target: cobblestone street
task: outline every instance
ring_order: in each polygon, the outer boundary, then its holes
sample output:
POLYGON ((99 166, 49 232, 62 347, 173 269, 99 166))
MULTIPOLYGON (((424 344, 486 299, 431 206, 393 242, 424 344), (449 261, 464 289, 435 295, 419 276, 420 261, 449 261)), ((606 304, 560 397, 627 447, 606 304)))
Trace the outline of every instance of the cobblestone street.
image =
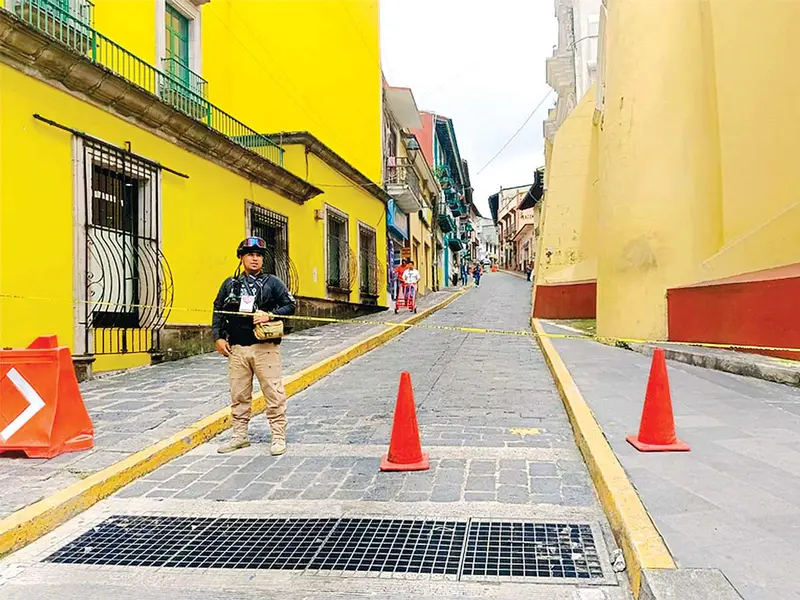
MULTIPOLYGON (((0 570, 0 593, 4 599, 45 597, 57 590, 62 598, 108 597, 155 598, 169 587, 174 598, 215 598, 223 588, 242 599, 279 592, 286 598, 355 597, 406 598, 410 597, 519 598, 570 600, 619 600, 630 597, 625 575, 613 572, 608 555, 615 546, 544 359, 531 337, 492 335, 416 328, 345 366, 289 400, 288 454, 278 458, 269 457, 268 428, 262 415, 250 423, 254 445, 231 455, 218 455, 215 448, 229 437, 225 434, 158 469, 5 561, 5 581, 0 570), (228 517, 332 518, 490 520, 583 524, 591 529, 603 575, 595 581, 526 577, 514 582, 489 578, 493 583, 445 581, 432 577, 408 581, 388 573, 346 577, 296 571, 234 571, 223 569, 148 569, 148 577, 137 576, 141 568, 64 565, 36 562, 110 516, 121 514, 228 517), (411 373, 424 452, 430 452, 431 470, 408 473, 382 473, 377 466, 388 445, 399 378, 404 369, 411 373)), ((527 330, 530 305, 529 282, 503 274, 490 274, 482 284, 426 320, 424 324, 527 330)), ((181 390, 175 401, 186 401, 190 390, 181 390)), ((220 380, 217 397, 220 406, 225 400, 220 380)), ((213 366, 218 360, 201 358, 213 366)))
MULTIPOLYGON (((51 459, 13 459, 4 456, 0 480, 0 518, 13 512, 115 463, 146 447, 180 431, 191 424, 228 405, 230 401, 225 358, 213 353, 103 377, 81 384, 81 392, 95 428, 95 447, 91 451, 65 454, 51 459)), ((360 325, 347 323, 326 325, 288 335, 281 345, 285 377, 295 373, 387 328, 380 325, 360 325)), ((408 311, 397 314, 386 312, 363 318, 367 321, 398 322, 409 317, 408 311)), ((420 309, 428 308, 449 297, 452 292, 435 292, 421 300, 420 309)))

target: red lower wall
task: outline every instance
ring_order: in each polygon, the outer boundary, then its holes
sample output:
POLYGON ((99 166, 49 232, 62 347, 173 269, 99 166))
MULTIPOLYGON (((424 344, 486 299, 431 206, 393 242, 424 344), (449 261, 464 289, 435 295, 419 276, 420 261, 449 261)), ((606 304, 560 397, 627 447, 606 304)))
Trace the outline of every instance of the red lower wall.
MULTIPOLYGON (((669 339, 673 341, 681 341, 795 348, 800 347, 800 264, 748 274, 724 280, 667 290, 669 339)), ((758 353, 800 361, 800 353, 795 352, 765 351, 758 353)))
POLYGON ((535 302, 533 312, 533 316, 537 318, 556 319, 591 319, 596 318, 596 307, 597 285, 596 280, 565 284, 551 285, 537 285, 535 292, 535 302))

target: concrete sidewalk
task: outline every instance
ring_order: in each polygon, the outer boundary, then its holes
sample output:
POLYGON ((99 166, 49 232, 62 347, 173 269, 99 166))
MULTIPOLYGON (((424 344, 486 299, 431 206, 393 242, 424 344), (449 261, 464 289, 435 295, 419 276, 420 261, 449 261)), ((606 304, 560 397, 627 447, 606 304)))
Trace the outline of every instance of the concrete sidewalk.
MULTIPOLYGON (((229 393, 225 358, 213 353, 111 375, 83 383, 80 388, 95 428, 95 448, 91 451, 65 454, 51 459, 30 459, 0 454, 0 519, 119 461, 179 431, 229 404, 229 393)), ((281 346, 285 377, 291 375, 333 355, 372 335, 388 329, 381 325, 361 325, 349 323, 326 325, 288 335, 281 346)), ((408 310, 395 315, 391 310, 360 319, 367 321, 399 322, 411 316, 408 310)), ((452 295, 452 291, 430 293, 419 301, 420 311, 440 303, 452 295)))
MULTIPOLYGON (((669 372, 678 436, 692 447, 689 453, 639 453, 624 440, 627 435, 637 433, 650 366, 650 358, 590 341, 553 339, 552 341, 632 481, 680 567, 717 568, 723 571, 746 600, 792 600, 800 598, 800 580, 795 576, 800 544, 800 390, 795 388, 670 361, 669 372)), ((563 332, 552 326, 544 327, 550 333, 563 332)))

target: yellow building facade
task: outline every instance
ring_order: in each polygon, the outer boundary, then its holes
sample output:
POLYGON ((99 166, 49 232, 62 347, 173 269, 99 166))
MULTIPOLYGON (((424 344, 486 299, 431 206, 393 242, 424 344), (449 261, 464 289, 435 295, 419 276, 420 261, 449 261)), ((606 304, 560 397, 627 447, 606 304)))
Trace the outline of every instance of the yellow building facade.
POLYGON ((794 192, 800 172, 791 165, 800 143, 793 108, 800 99, 800 85, 790 74, 794 48, 800 44, 789 25, 800 24, 800 5, 774 0, 687 0, 683 2, 612 0, 603 11, 597 103, 590 93, 559 128, 548 160, 548 186, 541 248, 553 248, 552 262, 537 273, 538 295, 548 286, 564 286, 592 278, 596 268, 596 309, 598 334, 606 336, 798 346, 800 326, 782 298, 800 275, 800 204, 794 192))
MULTIPOLYGON (((352 90, 346 81, 331 82, 331 64, 348 63, 348 74, 366 81, 380 68, 371 62, 347 63, 354 54, 378 53, 377 3, 338 3, 342 29, 330 28, 329 8, 308 12, 310 3, 130 0, 98 0, 93 8, 77 0, 7 0, 0 10, 0 230, 0 346, 23 347, 39 335, 56 334, 81 362, 98 371, 116 370, 209 349, 210 305, 222 280, 237 270, 236 246, 246 235, 262 235, 271 247, 269 266, 291 286, 303 314, 349 316, 387 305, 381 258, 385 256, 387 196, 380 186, 380 82, 352 90), (329 33, 317 42, 324 55, 318 62, 291 62, 282 53, 270 69, 253 14, 243 26, 241 6, 277 7, 261 33, 318 27, 329 33), (246 80, 237 85, 214 60, 224 54, 230 63, 264 62, 262 71, 228 70, 246 80), (309 99, 303 110, 281 95, 293 84, 309 99), (233 31, 226 44, 220 31, 233 31), (340 100, 347 89, 351 106, 340 100)), ((306 39, 281 39, 281 51, 305 57, 306 39)))

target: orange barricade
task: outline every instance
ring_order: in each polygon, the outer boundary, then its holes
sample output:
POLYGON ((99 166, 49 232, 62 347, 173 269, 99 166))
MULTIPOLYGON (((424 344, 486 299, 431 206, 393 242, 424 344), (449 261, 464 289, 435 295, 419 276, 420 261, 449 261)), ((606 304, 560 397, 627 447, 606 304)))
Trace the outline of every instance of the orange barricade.
POLYGON ((51 458, 63 453, 93 448, 93 427, 81 396, 69 349, 65 347, 59 347, 56 336, 39 337, 26 349, 0 350, 0 453, 8 451, 21 451, 31 458, 51 458))

